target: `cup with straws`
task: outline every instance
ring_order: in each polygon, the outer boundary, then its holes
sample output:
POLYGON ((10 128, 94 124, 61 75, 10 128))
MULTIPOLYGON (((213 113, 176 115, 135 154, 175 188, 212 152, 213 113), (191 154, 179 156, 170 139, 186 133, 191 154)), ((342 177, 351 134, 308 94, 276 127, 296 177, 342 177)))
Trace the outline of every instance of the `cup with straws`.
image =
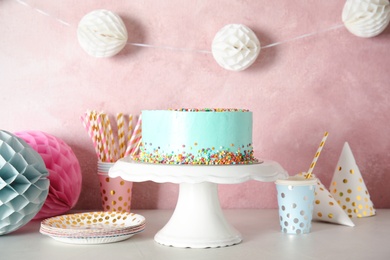
POLYGON ((81 120, 94 146, 98 161, 97 169, 97 173, 100 183, 100 190, 102 205, 104 211, 130 212, 131 207, 132 189, 133 182, 126 181, 121 178, 110 178, 108 175, 109 169, 114 165, 117 160, 137 153, 142 139, 141 132, 141 128, 142 120, 140 115, 134 129, 133 128, 133 115, 126 116, 122 113, 118 113, 115 118, 116 124, 112 124, 110 120, 110 116, 104 113, 93 111, 88 111, 81 116, 81 120))
POLYGON ((315 188, 317 184, 317 179, 312 176, 312 173, 326 140, 329 133, 325 132, 324 136, 319 146, 307 173, 303 175, 290 176, 288 179, 282 180, 278 180, 275 182, 277 190, 277 195, 279 211, 279 218, 281 230, 283 233, 299 235, 300 234, 306 234, 311 232, 311 224, 314 205, 315 193, 315 188))

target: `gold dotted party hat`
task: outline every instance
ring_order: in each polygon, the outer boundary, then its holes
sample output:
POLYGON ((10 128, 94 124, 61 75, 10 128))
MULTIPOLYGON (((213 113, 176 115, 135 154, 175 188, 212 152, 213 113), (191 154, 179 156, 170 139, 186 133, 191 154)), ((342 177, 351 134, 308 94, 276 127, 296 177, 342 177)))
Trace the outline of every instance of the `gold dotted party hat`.
POLYGON ((350 147, 346 141, 342 151, 329 188, 330 192, 350 218, 357 217, 366 217, 375 215, 375 210, 366 186, 359 169, 356 163, 350 147))
POLYGON ((317 181, 317 185, 315 189, 315 200, 313 212, 313 220, 323 221, 333 223, 354 227, 355 226, 352 220, 348 216, 330 193, 324 186, 318 178, 317 181))
MULTIPOLYGON (((313 220, 321 221, 343 225, 354 227, 355 225, 330 193, 325 187, 319 179, 315 175, 311 175, 315 178, 317 178, 317 184, 315 188, 315 198, 313 212, 313 220)), ((306 173, 299 173, 298 176, 307 176, 306 173)))

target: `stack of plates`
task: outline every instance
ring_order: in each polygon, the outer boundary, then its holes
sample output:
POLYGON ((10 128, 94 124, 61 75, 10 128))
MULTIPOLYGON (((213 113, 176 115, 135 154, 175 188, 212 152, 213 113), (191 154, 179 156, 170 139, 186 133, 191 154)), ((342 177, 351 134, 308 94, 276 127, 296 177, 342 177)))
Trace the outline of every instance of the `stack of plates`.
POLYGON ((41 222, 40 233, 47 235, 58 241, 75 244, 93 244, 110 243, 124 240, 129 238, 135 234, 143 231, 145 227, 145 219, 143 216, 132 213, 122 212, 88 212, 84 213, 81 213, 58 216, 46 219, 41 222))

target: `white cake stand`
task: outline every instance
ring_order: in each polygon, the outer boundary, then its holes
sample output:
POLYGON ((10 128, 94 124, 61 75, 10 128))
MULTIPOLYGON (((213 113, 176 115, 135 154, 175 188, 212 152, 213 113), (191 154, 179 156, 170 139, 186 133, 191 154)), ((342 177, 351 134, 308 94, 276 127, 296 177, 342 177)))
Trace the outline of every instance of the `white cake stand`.
POLYGON ((168 182, 180 184, 178 201, 173 214, 168 222, 154 237, 155 241, 163 245, 184 248, 205 248, 224 247, 240 243, 243 240, 241 234, 227 222, 221 208, 218 196, 217 184, 236 184, 251 180, 268 182, 285 178, 289 175, 278 163, 271 161, 265 161, 256 164, 240 165, 215 165, 211 166, 193 165, 169 165, 141 163, 133 161, 127 157, 116 162, 109 172, 110 177, 120 177, 125 180, 135 182, 153 181, 159 183, 163 183, 168 182))

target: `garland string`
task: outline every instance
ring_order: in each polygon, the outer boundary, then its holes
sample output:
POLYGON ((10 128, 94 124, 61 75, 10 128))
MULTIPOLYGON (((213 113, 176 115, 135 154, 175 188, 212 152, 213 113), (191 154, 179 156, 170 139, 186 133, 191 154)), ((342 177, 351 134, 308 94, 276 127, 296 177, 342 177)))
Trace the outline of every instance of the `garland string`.
MULTIPOLYGON (((301 35, 282 41, 280 41, 262 46, 261 45, 261 49, 269 48, 273 47, 290 42, 298 40, 309 37, 315 36, 319 34, 339 29, 339 28, 344 27, 344 24, 337 24, 328 28, 321 30, 301 35)), ((164 49, 174 51, 190 52, 194 52, 210 54, 213 53, 209 50, 193 49, 185 48, 181 48, 169 46, 155 45, 139 43, 127 42, 127 45, 130 45, 138 47, 154 48, 159 49, 164 49)), ((59 18, 48 13, 41 9, 35 7, 21 0, 13 0, 20 4, 32 9, 40 14, 51 18, 64 25, 69 27, 73 25, 59 18)))

